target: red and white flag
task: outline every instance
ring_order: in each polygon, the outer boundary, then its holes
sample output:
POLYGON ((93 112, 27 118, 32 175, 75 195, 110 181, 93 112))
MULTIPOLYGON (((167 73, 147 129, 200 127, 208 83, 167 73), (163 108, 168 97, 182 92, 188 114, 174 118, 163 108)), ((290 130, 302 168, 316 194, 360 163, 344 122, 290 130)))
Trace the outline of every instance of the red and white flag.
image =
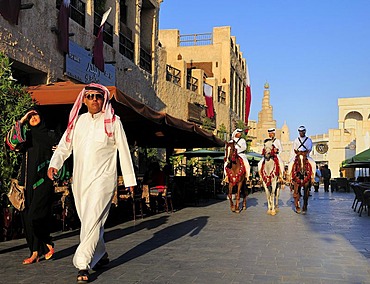
POLYGON ((93 63, 100 71, 104 72, 104 63, 103 48, 104 44, 103 41, 103 37, 104 25, 110 13, 112 8, 111 7, 103 14, 101 23, 96 37, 93 49, 93 63))
POLYGON ((69 27, 70 7, 70 0, 63 0, 61 4, 58 16, 58 46, 59 50, 63 53, 69 53, 69 27))
POLYGON ((213 96, 213 88, 211 85, 204 83, 203 85, 203 89, 206 103, 207 107, 207 111, 206 113, 208 118, 213 118, 214 116, 213 96))
POLYGON ((245 125, 248 126, 249 114, 250 114, 251 98, 251 92, 250 79, 249 75, 248 66, 246 66, 246 89, 245 114, 245 125))
POLYGON ((18 25, 18 21, 21 4, 21 0, 0 0, 0 13, 3 17, 5 19, 12 24, 18 25))

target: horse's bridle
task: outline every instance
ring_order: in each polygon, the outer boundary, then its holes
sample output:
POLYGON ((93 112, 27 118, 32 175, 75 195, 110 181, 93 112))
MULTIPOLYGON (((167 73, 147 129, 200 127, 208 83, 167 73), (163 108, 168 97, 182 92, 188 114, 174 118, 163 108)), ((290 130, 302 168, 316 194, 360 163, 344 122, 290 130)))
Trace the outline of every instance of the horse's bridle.
POLYGON ((311 166, 308 160, 307 155, 307 151, 296 151, 296 155, 293 166, 292 173, 292 179, 299 184, 303 185, 310 181, 311 175, 310 170, 311 166), (300 167, 299 171, 296 170, 298 163, 300 167), (299 173, 299 177, 298 178, 297 173, 299 173), (306 166, 307 164, 307 168, 306 170, 306 166))
POLYGON ((228 164, 232 163, 236 163, 237 152, 235 146, 234 147, 235 143, 236 142, 230 142, 229 144, 228 142, 227 151, 228 164), (230 153, 231 149, 232 151, 231 157, 230 158, 230 153))

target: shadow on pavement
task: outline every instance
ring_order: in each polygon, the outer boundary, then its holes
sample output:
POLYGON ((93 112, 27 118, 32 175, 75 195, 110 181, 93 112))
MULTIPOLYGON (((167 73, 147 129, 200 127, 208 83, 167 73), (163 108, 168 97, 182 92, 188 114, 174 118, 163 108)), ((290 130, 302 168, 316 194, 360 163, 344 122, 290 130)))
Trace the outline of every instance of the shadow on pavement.
MULTIPOLYGON (((107 267, 103 270, 95 271, 90 275, 91 281, 96 280, 103 272, 113 268, 121 265, 133 259, 144 255, 162 246, 167 244, 188 234, 191 236, 196 236, 205 226, 209 217, 207 216, 201 216, 165 228, 158 232, 154 233, 153 237, 142 243, 133 248, 117 258, 111 261, 107 267)), ((117 231, 111 236, 115 239, 124 236, 120 233, 116 235, 117 231)))

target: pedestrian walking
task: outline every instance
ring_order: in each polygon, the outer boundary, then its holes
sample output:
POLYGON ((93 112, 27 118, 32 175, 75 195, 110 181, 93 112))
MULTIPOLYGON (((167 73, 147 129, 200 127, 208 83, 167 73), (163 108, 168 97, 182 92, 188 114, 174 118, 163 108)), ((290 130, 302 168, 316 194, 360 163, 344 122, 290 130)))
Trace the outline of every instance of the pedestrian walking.
POLYGON ((86 86, 79 94, 70 113, 67 129, 51 159, 48 174, 49 178, 53 180, 53 175, 61 168, 65 160, 73 153, 73 180, 72 189, 75 200, 76 210, 81 222, 80 243, 73 258, 73 264, 78 270, 77 283, 87 283, 89 279, 89 269, 108 264, 109 260, 103 237, 104 231, 104 225, 108 215, 117 182, 117 149, 119 153, 119 159, 125 186, 132 188, 137 184, 126 136, 119 117, 115 115, 109 100, 110 94, 105 86, 93 83, 86 86), (88 112, 78 116, 82 103, 87 106, 88 112))
POLYGON ((317 165, 316 166, 315 178, 314 187, 314 191, 317 192, 318 192, 319 188, 319 186, 321 178, 321 172, 317 165))
POLYGON ((329 187, 331 176, 331 170, 329 169, 327 164, 325 164, 322 168, 321 172, 324 185, 324 190, 325 192, 329 192, 329 187))
POLYGON ((20 179, 19 183, 26 186, 25 191, 25 208, 21 213, 21 217, 25 233, 27 244, 30 250, 30 257, 23 260, 23 265, 31 264, 39 261, 40 257, 44 255, 45 259, 50 259, 54 253, 54 245, 50 236, 51 230, 52 206, 54 186, 51 180, 47 178, 47 173, 48 163, 52 154, 53 147, 57 144, 57 139, 54 132, 49 130, 46 126, 43 117, 38 109, 32 108, 18 121, 14 125, 7 136, 6 142, 10 149, 23 152, 20 179), (25 129, 27 125, 29 130, 25 129))

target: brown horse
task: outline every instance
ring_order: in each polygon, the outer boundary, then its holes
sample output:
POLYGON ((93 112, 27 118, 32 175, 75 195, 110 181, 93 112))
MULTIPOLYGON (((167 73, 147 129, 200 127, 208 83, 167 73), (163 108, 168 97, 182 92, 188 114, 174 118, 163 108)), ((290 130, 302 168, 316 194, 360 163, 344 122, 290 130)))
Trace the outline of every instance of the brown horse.
POLYGON ((293 195, 294 199, 295 209, 297 213, 301 213, 300 203, 301 191, 302 188, 304 192, 303 199, 304 203, 303 204, 302 212, 304 215, 307 211, 308 202, 309 194, 309 190, 311 186, 311 181, 312 169, 311 165, 308 160, 307 155, 307 151, 295 151, 296 155, 292 169, 292 175, 293 195))
POLYGON ((246 202, 247 192, 245 184, 245 180, 246 170, 242 159, 237 153, 235 146, 235 142, 231 141, 226 143, 225 152, 225 162, 227 163, 225 168, 228 179, 229 189, 228 196, 230 203, 231 211, 238 213, 240 212, 240 194, 243 187, 244 198, 243 199, 243 207, 242 209, 246 210, 246 202), (237 185, 236 204, 234 205, 232 197, 232 190, 235 185, 237 185))

